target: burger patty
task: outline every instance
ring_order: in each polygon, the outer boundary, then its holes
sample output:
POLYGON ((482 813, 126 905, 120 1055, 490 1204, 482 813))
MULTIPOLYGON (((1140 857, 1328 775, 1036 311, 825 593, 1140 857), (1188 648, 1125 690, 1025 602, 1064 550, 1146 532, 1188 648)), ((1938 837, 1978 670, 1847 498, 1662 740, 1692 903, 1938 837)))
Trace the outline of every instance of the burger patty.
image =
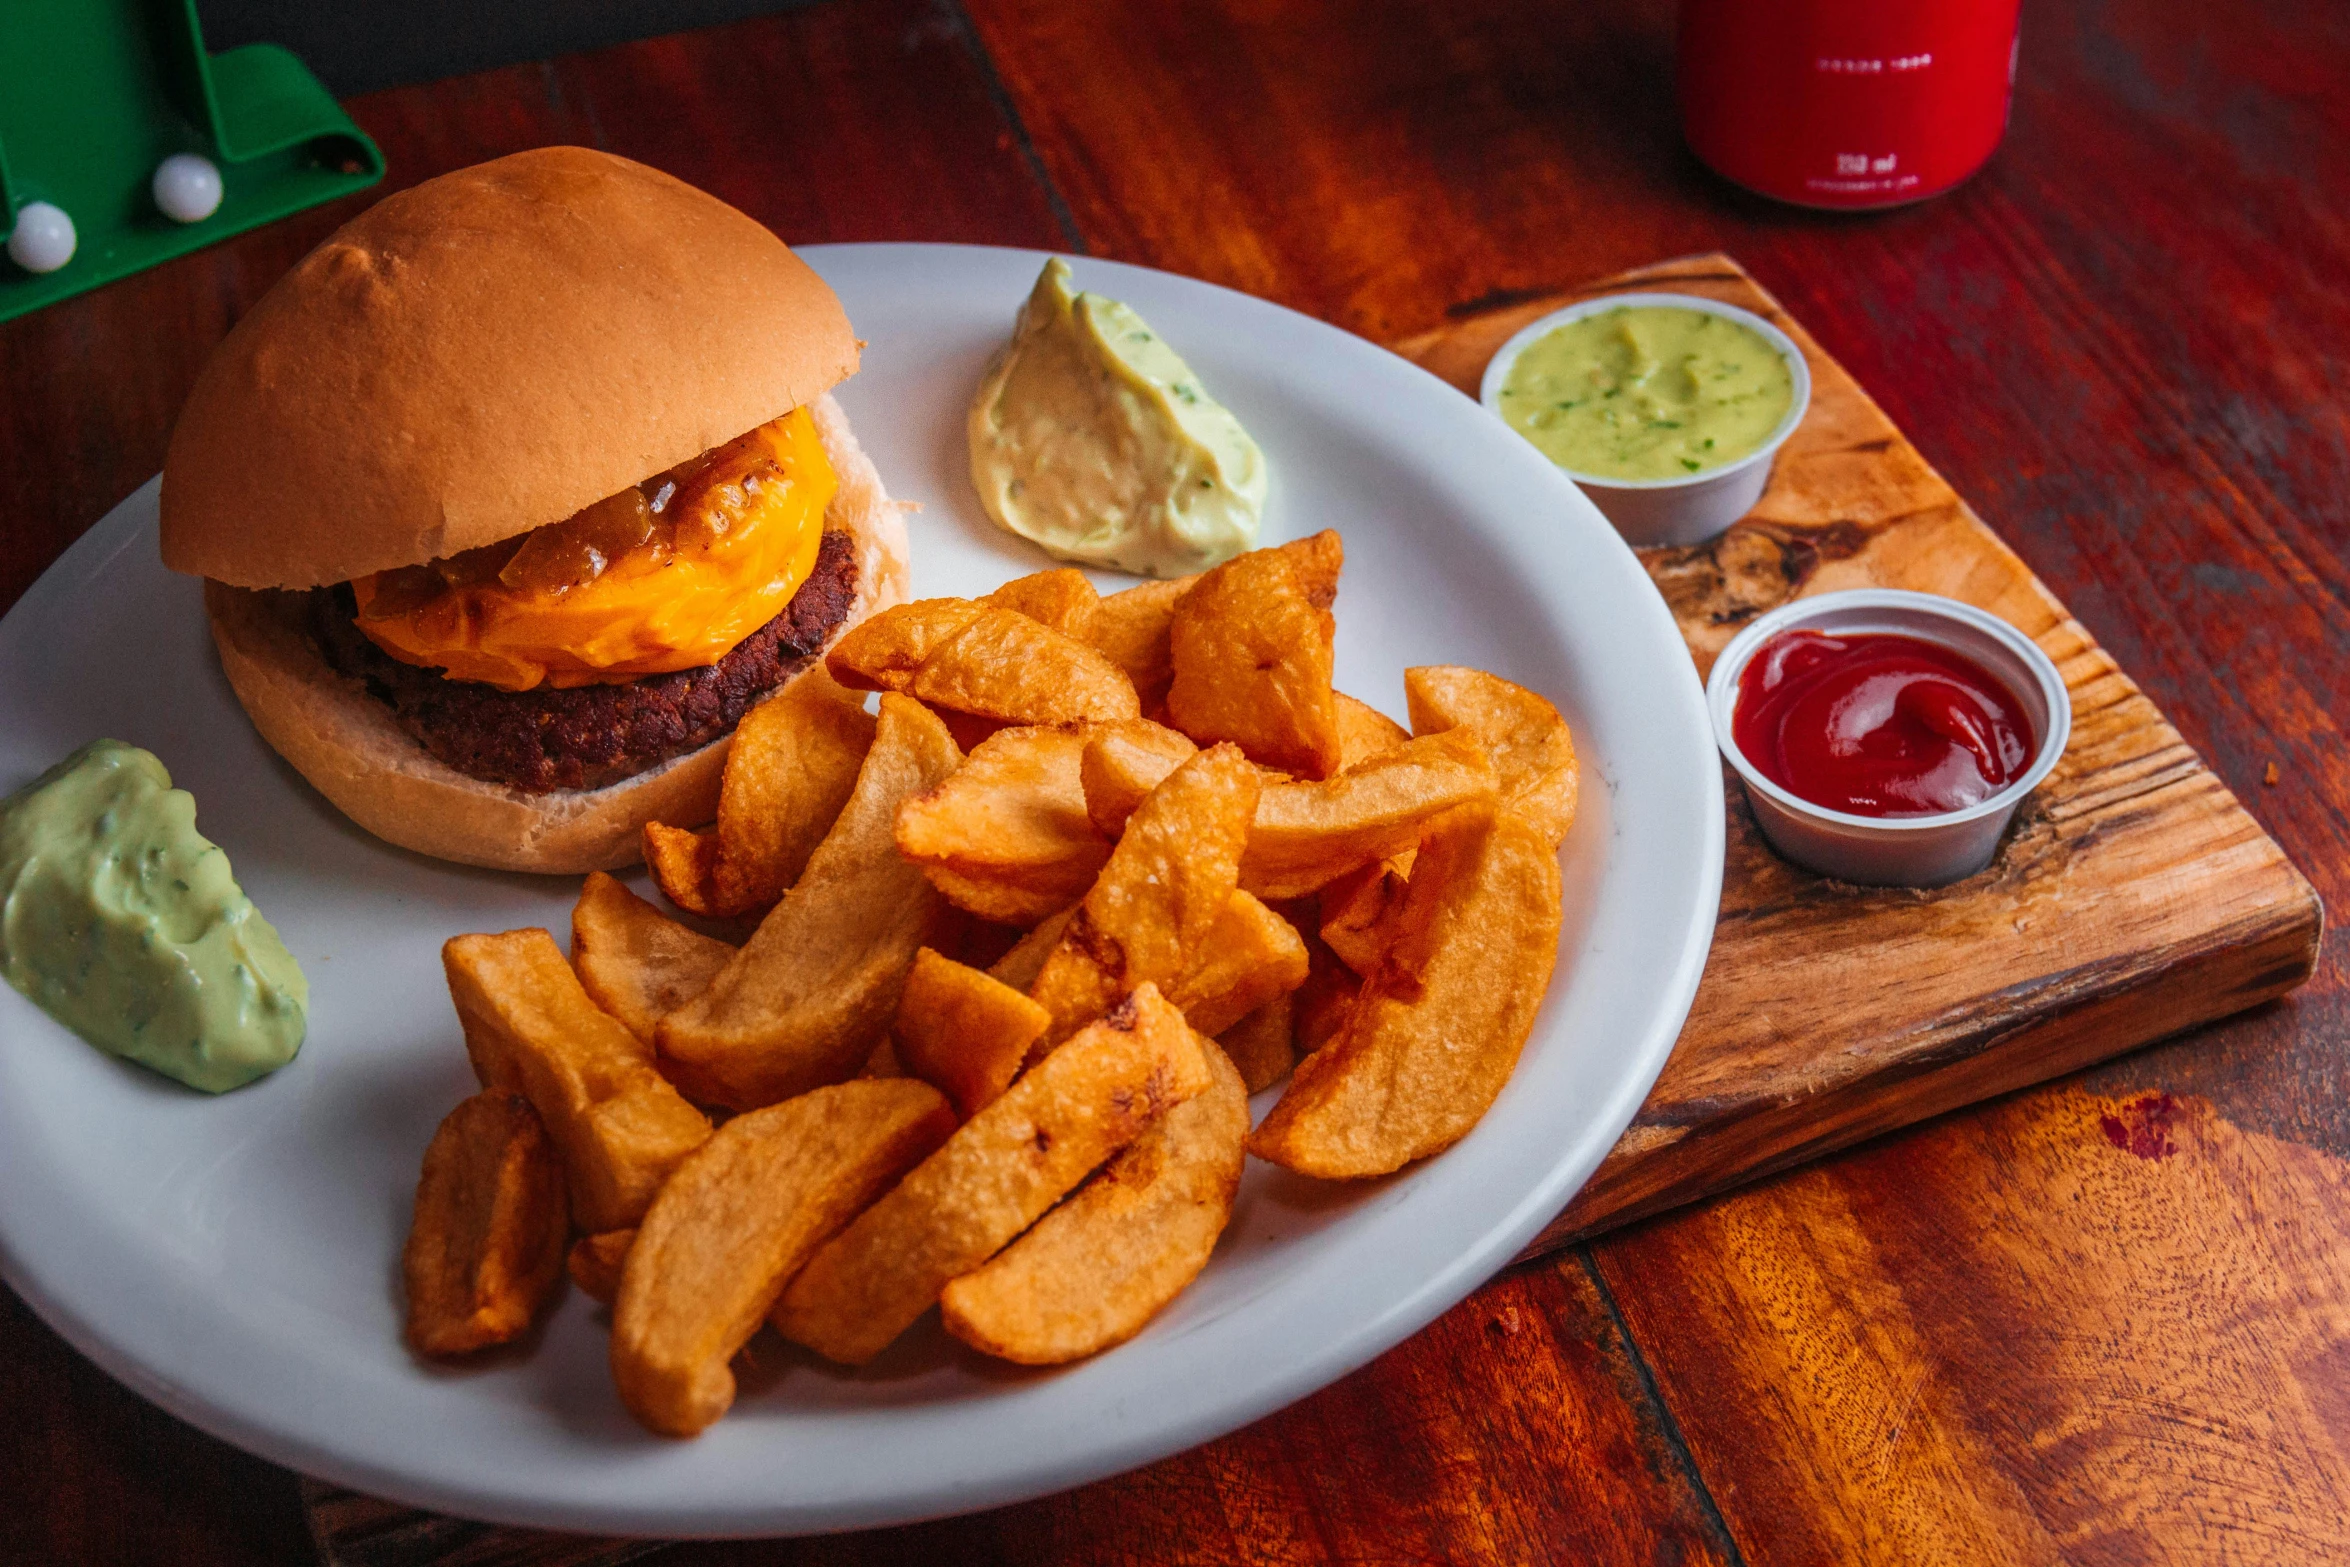
POLYGON ((848 534, 830 530, 823 535, 814 568, 784 610, 713 665, 617 683, 509 692, 397 660, 359 631, 353 592, 347 583, 316 594, 316 633, 327 660, 338 672, 359 680, 434 757, 462 774, 532 793, 603 788, 700 748, 732 730, 750 708, 810 663, 846 620, 857 593, 856 561, 848 534))

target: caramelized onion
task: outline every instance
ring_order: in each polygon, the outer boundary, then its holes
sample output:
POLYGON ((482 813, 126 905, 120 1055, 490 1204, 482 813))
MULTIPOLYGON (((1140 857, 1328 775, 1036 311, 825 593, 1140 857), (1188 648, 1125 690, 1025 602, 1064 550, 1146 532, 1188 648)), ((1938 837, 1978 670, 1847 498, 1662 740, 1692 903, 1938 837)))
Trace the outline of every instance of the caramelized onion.
POLYGON ((509 589, 559 594, 592 583, 612 561, 653 541, 659 522, 642 493, 633 486, 588 507, 567 520, 531 532, 498 574, 498 580, 509 589))
POLYGON ((591 505, 571 517, 529 533, 416 566, 379 572, 361 616, 368 621, 391 621, 425 609, 448 592, 497 583, 510 590, 559 596, 595 582, 613 563, 634 552, 650 550, 656 564, 677 548, 710 549, 729 536, 758 501, 764 485, 787 482, 760 430, 754 430, 591 505))

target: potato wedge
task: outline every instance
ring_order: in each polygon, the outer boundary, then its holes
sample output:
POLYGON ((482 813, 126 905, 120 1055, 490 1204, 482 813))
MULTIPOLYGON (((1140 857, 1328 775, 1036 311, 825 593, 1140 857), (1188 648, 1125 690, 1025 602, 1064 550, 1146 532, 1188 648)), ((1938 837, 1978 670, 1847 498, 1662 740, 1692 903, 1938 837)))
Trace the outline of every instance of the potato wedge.
POLYGON ((588 996, 650 1048, 659 1019, 700 994, 737 951, 731 944, 704 935, 670 919, 607 873, 589 873, 572 916, 572 963, 588 996))
POLYGON ((627 1253, 636 1233, 635 1228, 582 1235, 570 1247, 566 1260, 566 1269, 574 1285, 591 1299, 608 1306, 616 1297, 627 1253))
POLYGON ((1169 634, 1173 677, 1166 703, 1171 724, 1199 743, 1233 741, 1259 763, 1308 778, 1326 778, 1338 770, 1342 753, 1332 678, 1334 622, 1330 609, 1315 604, 1290 552, 1264 548, 1240 556, 1208 572, 1178 604, 1169 634))
POLYGON ((1272 547, 1266 552, 1280 556, 1290 568, 1300 589, 1314 609, 1330 609, 1335 600, 1344 563, 1344 548, 1341 535, 1334 530, 1325 529, 1313 535, 1272 547))
POLYGON ((1392 934, 1392 920, 1401 905, 1408 883, 1409 869, 1416 851, 1408 851, 1355 869, 1325 885, 1319 892, 1320 936, 1341 961, 1359 975, 1375 972, 1392 934))
POLYGON ((1061 568, 1031 574, 1008 582, 986 596, 984 603, 1023 614, 1064 635, 1082 641, 1090 641, 1089 634, 1102 597, 1082 571, 1074 568, 1061 568))
POLYGON ((1242 1017, 1302 984, 1308 975, 1309 954, 1302 936, 1282 916, 1245 891, 1236 891, 1193 955, 1184 972, 1165 992, 1196 1030, 1214 1037, 1238 1022, 1242 1017))
MULTIPOLYGON (((1265 780, 1241 868, 1241 886, 1263 898, 1284 899, 1305 896, 1369 862, 1409 854, 1426 822, 1457 805, 1493 794, 1494 778, 1473 735, 1461 733, 1413 739, 1375 753, 1347 772, 1319 782, 1265 780)), ((1161 726, 1141 722, 1104 727, 1088 738, 1078 772, 1095 830, 1114 840, 1136 804, 1188 754, 1189 740, 1161 726)))
POLYGON ((869 617, 843 634, 825 657, 826 668, 836 682, 853 690, 903 692, 909 688, 916 672, 932 652, 979 615, 986 606, 972 599, 938 598, 900 604, 869 617))
POLYGON ((1241 886, 1259 896, 1276 900, 1306 896, 1351 870, 1413 848, 1430 822, 1455 806, 1493 798, 1495 779, 1476 739, 1456 732, 1413 739, 1325 782, 1272 784, 1262 791, 1241 869, 1241 886))
POLYGON ((718 912, 730 916, 761 912, 777 903, 802 874, 810 857, 848 801, 878 721, 864 710, 864 694, 844 688, 819 666, 794 678, 781 692, 752 710, 737 727, 725 765, 716 825, 717 853, 708 888, 718 912))
POLYGON ((1487 803, 1460 808, 1425 838, 1386 959, 1364 986, 1338 1037, 1300 1063, 1280 1102, 1249 1140, 1252 1153, 1303 1174, 1337 1179, 1383 1174, 1453 1145, 1483 1116, 1511 1074, 1552 975, 1561 924, 1561 885, 1556 853, 1546 831, 1519 814, 1487 803))
POLYGON ((1249 1118, 1247 1090, 1239 1071, 1212 1042, 1199 1039, 1212 1085, 1166 1114, 1105 1164, 1091 1179, 984 1266, 947 1284, 940 1299, 946 1331, 987 1354, 1024 1365, 1061 1364, 1107 1349, 1132 1337, 1199 1274, 1229 1222, 1245 1158, 1249 1118))
POLYGON ((425 1152, 403 1262, 407 1340, 417 1353, 435 1357, 459 1355, 513 1339, 524 1332, 549 1300, 560 1278, 569 1222, 561 1161, 530 1101, 518 1093, 491 1088, 464 1101, 441 1122, 425 1152))
POLYGON ((937 787, 908 799, 899 807, 894 836, 900 854, 922 867, 940 892, 959 907, 1001 924, 1032 925, 1082 899, 1109 858, 1110 845, 1089 820, 1080 773, 1087 738, 1079 731, 1022 726, 1002 730, 983 742, 937 787))
POLYGON ((654 1069, 652 1053, 627 1027, 593 1002, 547 930, 533 928, 499 934, 460 936, 443 945, 444 969, 476 1074, 484 1086, 526 1094, 563 1159, 573 1219, 589 1232, 635 1225, 668 1173, 710 1134, 710 1123, 654 1069))
POLYGON ((1095 649, 1012 610, 985 605, 970 622, 936 647, 917 670, 906 690, 924 703, 1007 724, 1050 725, 1090 721, 1111 722, 1138 717, 1140 708, 1132 683, 1119 667, 1095 649))
POLYGON ((1145 710, 1162 704, 1173 675, 1169 636, 1175 605, 1198 579, 1194 576, 1146 583, 1100 598, 1084 638, 1127 673, 1145 710))
POLYGON ((614 1303, 609 1357, 622 1402, 650 1429, 673 1436, 692 1436, 726 1413, 737 1393, 730 1362, 758 1327, 788 1280, 822 1244, 943 1143, 954 1128, 953 1114, 935 1089, 910 1079, 846 1082, 731 1119, 672 1176, 635 1234, 614 1303))
MULTIPOLYGON (((1361 991, 1363 979, 1342 961, 1309 923, 1299 927, 1308 947, 1309 967, 1307 979, 1293 994, 1293 1044, 1296 1055, 1301 1058, 1322 1048, 1341 1031, 1361 991)), ((1296 919, 1307 919, 1315 906, 1310 901, 1282 906, 1296 919)))
POLYGON ((893 1030, 898 1061, 905 1072, 938 1088, 952 1103, 959 1119, 966 1120, 1008 1088, 1030 1048, 1050 1020, 1044 1008, 1021 992, 992 977, 925 948, 918 953, 902 993, 893 1030))
POLYGON ((1237 887, 1238 864, 1260 788, 1256 771, 1233 746, 1223 745, 1200 753, 1173 771, 1134 814, 1109 860, 1030 987, 1030 995, 1046 1007, 1053 1020, 1030 1054, 1030 1063, 1106 1010, 1119 996, 1146 983, 1170 987, 1190 969, 1237 887))
POLYGON ((975 1270, 1158 1118, 1205 1089, 1214 1081, 1197 1037, 1153 987, 1145 984, 1026 1073, 815 1255, 785 1289, 770 1320, 784 1336, 844 1364, 862 1364, 879 1353, 934 1303, 950 1280, 975 1270))
POLYGON ((650 821, 642 829, 642 854, 661 893, 680 909, 707 918, 724 917, 714 883, 720 847, 715 829, 697 831, 650 821))
POLYGON ((955 745, 936 717, 909 698, 888 695, 851 798, 794 887, 699 998, 661 1020, 656 1036, 663 1067, 692 1097, 747 1111, 850 1077, 863 1065, 895 1014, 899 990, 917 949, 932 940, 941 912, 939 898, 919 871, 896 853, 893 828, 901 802, 943 781, 961 760, 955 745))
POLYGON ((1555 849, 1573 825, 1578 800, 1579 770, 1570 729, 1553 704, 1533 691, 1482 671, 1454 666, 1425 666, 1406 670, 1404 687, 1415 736, 1463 729, 1475 737, 1491 759, 1502 803, 1541 827, 1555 849))
POLYGON ((1114 842, 1144 798, 1178 766, 1198 752, 1197 745, 1178 731, 1144 719, 1099 727, 1088 732, 1080 763, 1080 783, 1090 820, 1103 839, 1114 842))
POLYGON ((988 969, 990 976, 1024 993, 1028 992, 1075 915, 1076 909, 1072 906, 1040 923, 988 969))
POLYGON ((1242 1018, 1217 1037, 1220 1046, 1241 1075, 1247 1093, 1251 1095, 1287 1077, 1298 1059, 1294 1043, 1295 993, 1283 993, 1242 1018))
POLYGON ((1343 692, 1334 692, 1334 703, 1338 726, 1341 770, 1350 769, 1372 757, 1402 744, 1412 737, 1410 731, 1373 707, 1343 692))

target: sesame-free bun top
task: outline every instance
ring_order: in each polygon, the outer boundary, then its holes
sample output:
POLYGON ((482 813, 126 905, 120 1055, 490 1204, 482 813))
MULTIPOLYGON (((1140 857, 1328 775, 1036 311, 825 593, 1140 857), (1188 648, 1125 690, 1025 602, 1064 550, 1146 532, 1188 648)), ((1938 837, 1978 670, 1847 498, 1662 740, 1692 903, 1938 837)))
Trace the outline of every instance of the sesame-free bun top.
POLYGON ((643 165, 586 148, 550 146, 456 171, 387 198, 340 229, 274 286, 218 347, 200 375, 168 444, 161 498, 162 557, 170 568, 246 588, 310 588, 439 557, 545 526, 818 397, 856 369, 857 345, 837 296, 769 230, 714 197, 643 165))

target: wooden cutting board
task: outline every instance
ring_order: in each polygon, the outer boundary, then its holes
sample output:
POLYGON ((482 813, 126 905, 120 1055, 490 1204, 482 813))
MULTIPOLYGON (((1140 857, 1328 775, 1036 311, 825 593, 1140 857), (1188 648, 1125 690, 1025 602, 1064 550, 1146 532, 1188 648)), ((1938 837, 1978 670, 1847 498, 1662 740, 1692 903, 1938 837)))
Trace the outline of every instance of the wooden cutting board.
POLYGON ((1715 253, 1659 263, 1563 294, 1499 306, 1396 347, 1472 397, 1492 352, 1529 321, 1578 298, 1658 288, 1727 301, 1770 319, 1803 348, 1814 380, 1811 411, 1782 449, 1761 504, 1708 545, 1639 552, 1679 623, 1701 680, 1718 652, 1754 616, 1794 597, 1863 586, 1947 594, 1999 615, 2035 639, 2065 673, 2075 720, 2067 756, 2026 803, 1992 867, 1967 881, 1933 891, 1865 889, 1829 881, 1779 860, 1755 827, 1736 776, 1724 768, 1729 820, 1721 920, 1693 1011, 1652 1094, 1591 1182, 1529 1248, 1528 1256, 1757 1178, 1867 1137, 2080 1067, 2288 992, 2312 973, 2323 915, 2313 887, 2106 652, 1934 470, 1852 378, 1734 260, 1715 253))
MULTIPOLYGON (((1997 613, 2033 636, 2065 672, 2075 711, 2068 755, 2026 805, 1993 867, 1966 882, 1929 892, 1862 889, 1830 882, 1781 862, 1758 836, 1735 776, 1724 771, 1729 816, 1723 902, 1712 953, 1688 1023, 1654 1091, 1600 1170, 1527 1255, 1723 1190, 1889 1129, 2062 1073, 2290 991, 2312 973, 2323 916, 2315 891, 2137 687, 1933 469, 1851 378, 1728 256, 1706 254, 1628 272, 1571 293, 1506 305, 1396 346, 1472 396, 1491 352, 1528 321, 1577 298, 1646 287, 1702 294, 1763 314, 1803 347, 1813 373, 1813 407, 1782 451, 1762 505, 1720 539, 1701 548, 1642 551, 1643 562, 1677 617, 1701 680, 1713 657, 1750 618, 1794 596, 1868 585, 1944 593, 1997 613)), ((336 1567, 406 1567, 428 1561, 495 1567, 613 1567, 659 1545, 508 1530, 437 1517, 306 1479, 304 1506, 323 1559, 336 1567)))

